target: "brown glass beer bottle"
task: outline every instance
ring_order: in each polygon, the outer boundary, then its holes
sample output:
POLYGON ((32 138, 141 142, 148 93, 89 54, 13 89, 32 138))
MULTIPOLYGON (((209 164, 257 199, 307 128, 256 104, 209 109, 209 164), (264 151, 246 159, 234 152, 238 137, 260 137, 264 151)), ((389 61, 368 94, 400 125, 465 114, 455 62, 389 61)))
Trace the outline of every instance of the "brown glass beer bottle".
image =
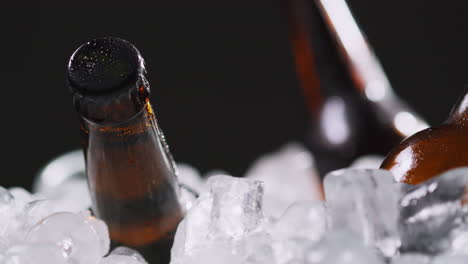
POLYGON ((385 155, 396 144, 406 137, 426 127, 425 123, 394 94, 383 70, 356 24, 344 0, 324 0, 320 1, 310 0, 285 0, 288 12, 289 33, 299 81, 302 88, 311 117, 310 128, 307 138, 309 147, 316 160, 316 165, 322 178, 329 171, 349 166, 351 162, 362 155, 373 154, 385 155))
POLYGON ((178 187, 175 172, 175 167, 162 133, 158 127, 155 116, 149 101, 149 85, 144 76, 145 72, 143 59, 137 49, 127 41, 115 38, 102 38, 90 41, 79 47, 71 57, 68 67, 68 83, 72 91, 75 108, 79 114, 81 125, 81 135, 86 164, 86 170, 90 192, 92 197, 94 214, 105 221, 109 228, 111 239, 115 245, 125 245, 139 250, 149 263, 169 263, 171 246, 176 228, 183 215, 178 199, 178 187))
POLYGON ((440 127, 429 128, 419 132, 405 140, 391 151, 383 162, 381 168, 389 170, 394 176, 397 181, 412 184, 417 184, 429 179, 447 170, 458 167, 468 166, 468 87, 464 91, 453 108, 447 120, 440 127))

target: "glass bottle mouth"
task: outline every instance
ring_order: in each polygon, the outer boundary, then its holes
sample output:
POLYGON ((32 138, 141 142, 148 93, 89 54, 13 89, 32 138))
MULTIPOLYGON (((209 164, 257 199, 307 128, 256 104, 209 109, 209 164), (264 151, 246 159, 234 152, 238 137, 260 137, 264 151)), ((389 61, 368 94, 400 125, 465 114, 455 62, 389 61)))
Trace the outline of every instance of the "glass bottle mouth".
POLYGON ((120 123, 130 119, 139 113, 145 106, 145 104, 149 97, 149 85, 144 76, 145 72, 144 61, 138 50, 130 43, 129 41, 117 38, 108 37, 102 38, 94 39, 80 46, 71 57, 67 69, 67 77, 68 85, 72 91, 75 108, 81 116, 87 120, 95 123, 104 124, 120 123))
POLYGON ((126 87, 130 84, 135 83, 139 75, 145 73, 144 61, 139 52, 130 42, 117 38, 108 37, 102 38, 94 39, 82 45, 74 52, 69 61, 67 69, 67 75, 70 88, 79 92, 84 95, 95 95, 111 93, 126 87))
POLYGON ((447 120, 448 123, 460 123, 458 122, 466 123, 467 120, 468 122, 468 84, 463 90, 463 91, 458 98, 451 111, 447 120))

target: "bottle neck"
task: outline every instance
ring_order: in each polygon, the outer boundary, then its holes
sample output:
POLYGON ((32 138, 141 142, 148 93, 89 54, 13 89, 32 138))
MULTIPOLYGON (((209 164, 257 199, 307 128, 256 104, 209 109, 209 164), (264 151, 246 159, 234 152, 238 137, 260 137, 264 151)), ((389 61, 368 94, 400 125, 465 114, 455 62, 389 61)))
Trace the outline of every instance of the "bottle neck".
POLYGON ((448 119, 447 120, 448 124, 449 123, 463 124, 464 125, 468 123, 468 85, 464 90, 461 96, 459 97, 457 102, 452 109, 448 119))
MULTIPOLYGON (((81 115, 82 130, 88 135, 95 137, 102 138, 103 141, 115 142, 116 145, 120 142, 124 143, 130 138, 136 136, 142 136, 148 133, 152 133, 154 129, 159 129, 153 125, 156 121, 152 108, 148 100, 139 110, 134 116, 126 120, 119 120, 119 122, 111 122, 107 121, 103 122, 95 122, 91 120, 86 115, 81 115)), ((133 107, 137 109, 137 106, 133 107)))
POLYGON ((312 113, 317 113, 327 98, 334 95, 356 93, 358 92, 358 87, 353 79, 350 71, 340 52, 340 49, 335 38, 332 33, 328 28, 324 19, 315 1, 301 0, 287 0, 289 19, 289 30, 296 67, 300 84, 303 90, 309 107, 312 113))
POLYGON ((140 74, 136 81, 123 86, 119 89, 109 93, 101 94, 97 93, 85 94, 76 89, 72 89, 74 106, 81 117, 97 125, 107 125, 111 126, 117 124, 126 122, 134 117, 143 110, 149 98, 149 85, 143 74, 140 74))
POLYGON ((149 100, 144 107, 133 119, 117 124, 97 124, 83 118, 81 124, 82 138, 89 181, 93 190, 108 199, 138 199, 148 195, 148 192, 172 192, 176 197, 178 192, 175 163, 169 151, 163 135, 159 128, 149 100), (158 185, 164 183, 167 190, 162 190, 158 185))
POLYGON ((134 117, 130 120, 115 124, 99 124, 82 118, 82 139, 85 156, 87 176, 95 214, 108 224, 112 240, 117 242, 136 247, 144 246, 162 239, 174 230, 183 213, 178 200, 179 187, 177 183, 175 165, 163 136, 158 126, 151 106, 147 100, 144 108, 134 117))

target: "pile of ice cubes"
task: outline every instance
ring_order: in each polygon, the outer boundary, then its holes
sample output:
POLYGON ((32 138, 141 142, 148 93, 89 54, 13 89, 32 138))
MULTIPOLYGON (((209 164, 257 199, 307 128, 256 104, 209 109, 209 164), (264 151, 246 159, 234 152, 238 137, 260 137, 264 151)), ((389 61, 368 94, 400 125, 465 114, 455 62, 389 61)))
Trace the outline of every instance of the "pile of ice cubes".
MULTIPOLYGON (((262 157, 254 163, 243 179, 212 172, 210 177, 201 177, 197 170, 189 165, 179 164, 179 180, 182 186, 181 201, 188 212, 176 231, 171 264, 341 264, 451 264, 468 262, 468 196, 464 196, 468 183, 468 167, 451 170, 428 182, 415 186, 396 183, 389 172, 377 169, 383 157, 370 156, 359 159, 349 168, 335 171, 327 175, 322 189, 317 179, 313 158, 300 144, 289 144, 277 152, 262 157), (199 193, 198 199, 192 193, 199 193)), ((109 237, 106 225, 89 214, 90 201, 83 172, 82 154, 78 151, 63 156, 46 167, 36 185, 34 195, 21 188, 0 189, 0 264, 147 264, 136 251, 120 246, 109 253, 109 237)))
MULTIPOLYGON (((198 181, 201 194, 178 227, 172 252, 172 264, 212 264, 219 263, 236 264, 240 263, 255 264, 443 264, 468 263, 468 205, 468 191, 468 168, 460 168, 448 171, 430 181, 416 186, 396 183, 390 172, 377 169, 383 157, 372 156, 360 158, 348 168, 331 172, 325 178, 323 195, 314 178, 315 171, 312 156, 298 144, 285 147, 277 153, 265 156, 258 160, 249 171, 246 178, 235 178, 228 176, 218 175, 208 178, 205 186, 198 181), (326 198, 325 202, 320 199, 322 195, 326 198)), ((192 168, 192 174, 187 177, 187 182, 196 182, 192 168)), ((181 172, 181 181, 185 181, 188 174, 181 172)), ((182 172, 190 170, 184 167, 182 172)))
POLYGON ((0 264, 148 264, 137 251, 125 247, 117 247, 110 252, 110 240, 107 226, 104 222, 92 216, 88 209, 91 203, 85 180, 82 174, 84 165, 81 152, 76 151, 63 156, 49 164, 44 170, 35 188, 37 192, 33 194, 22 188, 15 187, 8 189, 0 187, 0 264))
POLYGON ((5 264, 108 264, 144 264, 145 262, 137 252, 125 247, 116 248, 109 255, 110 243, 108 231, 106 224, 100 220, 90 215, 89 211, 85 210, 78 212, 74 212, 69 209, 73 204, 67 205, 63 200, 48 198, 42 194, 31 194, 25 190, 20 188, 5 189, 0 187, 0 263, 5 264))

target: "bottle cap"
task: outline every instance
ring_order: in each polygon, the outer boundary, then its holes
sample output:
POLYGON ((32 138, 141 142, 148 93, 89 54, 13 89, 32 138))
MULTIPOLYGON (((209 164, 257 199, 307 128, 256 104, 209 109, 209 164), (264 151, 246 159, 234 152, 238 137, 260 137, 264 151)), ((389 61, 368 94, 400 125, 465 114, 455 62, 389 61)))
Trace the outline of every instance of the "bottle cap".
POLYGON ((75 107, 82 117, 90 121, 103 124, 117 123, 129 120, 143 109, 149 97, 149 86, 144 76, 146 72, 144 66, 144 61, 139 52, 130 42, 117 38, 107 37, 103 38, 94 39, 80 46, 73 54, 70 59, 67 70, 67 74, 68 84, 72 91, 75 107))
POLYGON ((91 40, 78 48, 71 57, 68 66, 67 73, 70 86, 74 89, 83 94, 100 94, 115 91, 127 86, 137 80, 139 74, 144 71, 143 60, 138 50, 130 43, 122 39, 117 38, 105 37, 91 40))

